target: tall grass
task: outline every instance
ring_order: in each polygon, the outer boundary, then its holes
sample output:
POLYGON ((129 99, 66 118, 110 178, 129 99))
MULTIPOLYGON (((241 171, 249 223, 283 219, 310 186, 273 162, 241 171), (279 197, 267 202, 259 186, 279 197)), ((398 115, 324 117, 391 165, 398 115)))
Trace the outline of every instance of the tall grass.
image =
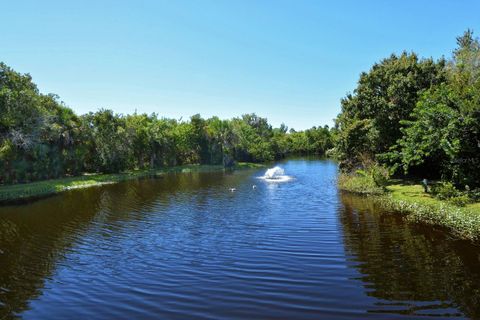
POLYGON ((350 192, 365 195, 381 195, 385 193, 384 188, 377 185, 373 179, 369 176, 356 174, 345 174, 343 173, 339 175, 338 182, 339 189, 350 192))

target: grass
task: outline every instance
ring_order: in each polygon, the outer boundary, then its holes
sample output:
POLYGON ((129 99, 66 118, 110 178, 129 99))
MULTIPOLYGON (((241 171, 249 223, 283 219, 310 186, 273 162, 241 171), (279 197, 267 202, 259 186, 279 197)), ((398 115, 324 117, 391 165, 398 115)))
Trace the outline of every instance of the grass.
POLYGON ((382 188, 377 186, 371 178, 367 176, 363 176, 354 174, 341 174, 338 179, 338 185, 341 190, 364 195, 379 195, 384 194, 385 190, 382 188))
POLYGON ((427 193, 425 193, 421 184, 416 182, 401 180, 391 180, 387 186, 381 191, 377 188, 372 188, 372 182, 367 181, 365 177, 341 175, 339 179, 339 188, 346 191, 372 196, 373 199, 378 202, 387 209, 404 214, 405 218, 411 222, 427 224, 444 229, 457 238, 478 241, 480 240, 480 203, 472 203, 461 207, 444 200, 440 200, 427 193))
POLYGON ((239 162, 235 165, 235 169, 256 169, 265 167, 267 165, 260 163, 240 162, 239 162))
MULTIPOLYGON (((79 176, 41 181, 23 184, 7 185, 0 186, 0 203, 21 202, 43 197, 73 189, 98 186, 115 183, 126 180, 139 179, 150 177, 158 177, 168 173, 208 172, 224 170, 223 165, 184 165, 182 166, 169 167, 156 170, 139 170, 113 174, 86 174, 79 176)), ((259 164, 239 162, 235 165, 234 169, 239 169, 260 168, 264 166, 259 164)))

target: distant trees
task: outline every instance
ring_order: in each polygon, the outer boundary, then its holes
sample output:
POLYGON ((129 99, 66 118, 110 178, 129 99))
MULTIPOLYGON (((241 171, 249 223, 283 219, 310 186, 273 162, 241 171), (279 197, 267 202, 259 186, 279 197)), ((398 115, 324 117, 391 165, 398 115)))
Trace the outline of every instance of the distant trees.
POLYGON ((141 114, 121 115, 105 109, 79 116, 61 102, 57 96, 41 94, 28 74, 20 74, 0 62, 0 183, 15 183, 62 177, 66 175, 75 175, 85 172, 118 172, 134 169, 152 169, 167 166, 198 163, 231 165, 236 161, 262 162, 282 158, 289 154, 322 154, 333 145, 329 127, 314 127, 305 131, 289 133, 287 127, 273 128, 266 119, 253 114, 248 114, 229 120, 223 120, 216 117, 205 119, 198 114, 191 117, 188 121, 160 118, 155 114, 141 114))
POLYGON ((336 119, 335 150, 343 169, 347 170, 361 166, 362 158, 366 157, 386 166, 398 174, 411 174, 451 181, 459 187, 480 187, 480 42, 473 37, 473 32, 469 30, 457 39, 457 46, 450 60, 418 59, 416 55, 404 53, 399 56, 393 55, 377 64, 367 73, 361 74, 358 86, 353 93, 342 100, 342 111, 336 119))
POLYGON ((304 131, 297 132, 292 129, 289 134, 287 139, 289 148, 293 153, 308 154, 324 154, 333 147, 333 142, 331 136, 331 129, 326 125, 323 127, 313 127, 304 131))

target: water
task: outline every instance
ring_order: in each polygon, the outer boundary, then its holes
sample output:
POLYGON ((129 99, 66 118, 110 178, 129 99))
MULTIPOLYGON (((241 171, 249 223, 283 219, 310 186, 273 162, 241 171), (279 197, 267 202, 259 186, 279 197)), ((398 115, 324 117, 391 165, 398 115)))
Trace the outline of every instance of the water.
POLYGON ((161 179, 134 181, 69 192, 26 205, 0 208, 0 319, 18 317, 29 319, 357 319, 480 318, 480 248, 450 239, 432 229, 405 224, 398 216, 383 212, 368 199, 340 194, 336 188, 337 165, 333 162, 317 160, 292 160, 279 164, 293 180, 283 183, 270 183, 258 179, 266 170, 248 170, 231 173, 207 173, 173 174, 161 179))

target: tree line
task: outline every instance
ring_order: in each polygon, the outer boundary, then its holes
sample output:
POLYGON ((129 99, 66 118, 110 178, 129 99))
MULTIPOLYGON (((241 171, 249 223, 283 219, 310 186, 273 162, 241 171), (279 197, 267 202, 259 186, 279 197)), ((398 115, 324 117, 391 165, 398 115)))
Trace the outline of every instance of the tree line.
POLYGON ((367 72, 361 73, 357 88, 341 100, 341 112, 335 120, 334 141, 334 152, 339 160, 342 170, 351 171, 373 163, 387 168, 392 175, 436 179, 450 182, 458 188, 467 189, 480 187, 480 43, 471 30, 467 30, 463 35, 457 38, 457 46, 449 60, 443 57, 437 60, 430 58, 419 58, 417 54, 404 52, 399 55, 393 54, 377 63, 367 72))
POLYGON ((343 171, 352 171, 373 164, 386 168, 391 174, 444 180, 464 189, 480 187, 480 41, 468 30, 457 39, 457 47, 450 58, 421 58, 415 53, 394 54, 374 64, 370 70, 361 74, 356 89, 341 100, 341 111, 335 120, 335 127, 321 126, 298 132, 283 125, 277 128, 272 127, 265 118, 252 114, 225 120, 215 117, 204 119, 198 114, 185 121, 160 117, 156 114, 117 114, 106 108, 78 116, 55 95, 40 93, 29 74, 21 74, 0 62, 0 183, 5 184, 48 179, 91 172, 113 173, 136 169, 151 169, 186 164, 221 164, 231 167, 235 161, 262 162, 280 159, 289 154, 330 154, 337 158, 343 171))
POLYGON ((303 131, 289 130, 283 123, 278 129, 271 126, 265 118, 250 114, 226 120, 215 117, 204 119, 198 114, 185 121, 160 117, 156 114, 118 114, 106 108, 78 116, 55 95, 40 93, 29 74, 21 74, 0 62, 0 184, 19 183, 77 175, 89 172, 113 173, 137 169, 152 169, 185 164, 222 164, 227 167, 233 165, 235 161, 264 162, 282 158, 289 154, 323 154, 333 146, 329 126, 316 127, 303 131))

